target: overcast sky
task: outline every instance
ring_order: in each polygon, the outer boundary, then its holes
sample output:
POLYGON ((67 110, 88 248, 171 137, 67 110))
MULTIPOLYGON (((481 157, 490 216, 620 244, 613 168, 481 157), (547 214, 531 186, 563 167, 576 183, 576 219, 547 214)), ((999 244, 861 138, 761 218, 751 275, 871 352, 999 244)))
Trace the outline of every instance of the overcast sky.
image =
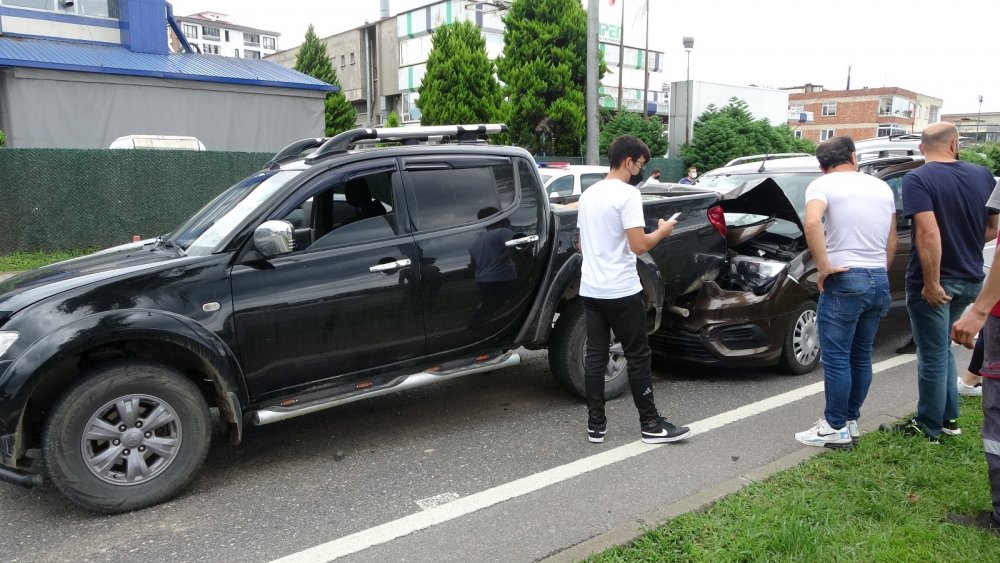
MULTIPOLYGON (((778 87, 795 86, 810 82, 831 89, 845 89, 850 65, 851 88, 893 86, 944 99, 943 113, 977 112, 979 95, 983 95, 982 112, 1000 111, 1000 73, 996 69, 996 26, 1000 3, 993 0, 950 0, 942 3, 925 0, 844 0, 824 2, 805 0, 650 0, 650 48, 665 52, 665 68, 658 78, 664 83, 684 79, 687 64, 681 37, 690 35, 696 39, 690 57, 691 79, 727 84, 778 87)), ((279 49, 292 48, 300 43, 310 22, 322 38, 380 19, 380 0, 170 0, 177 16, 212 10, 230 15, 240 25, 280 32, 279 49)), ((615 24, 620 20, 619 4, 626 4, 626 45, 643 46, 645 23, 636 13, 645 0, 617 0, 613 9, 607 0, 600 0, 602 22, 615 24)), ((434 2, 430 0, 390 0, 390 15, 434 2)))

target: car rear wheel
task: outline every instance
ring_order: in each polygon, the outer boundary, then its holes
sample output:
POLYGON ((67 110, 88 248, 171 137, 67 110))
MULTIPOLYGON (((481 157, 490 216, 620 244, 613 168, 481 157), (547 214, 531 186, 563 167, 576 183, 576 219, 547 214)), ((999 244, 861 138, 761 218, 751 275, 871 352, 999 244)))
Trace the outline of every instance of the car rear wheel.
POLYGON ((819 340, 816 307, 816 301, 807 300, 800 304, 790 318, 786 331, 781 358, 779 365, 780 369, 794 375, 801 375, 813 371, 819 362, 821 353, 819 340))
POLYGON ((49 477, 60 491, 72 501, 91 510, 108 513, 126 512, 162 502, 172 497, 190 482, 205 459, 211 439, 211 421, 206 401, 197 387, 186 377, 170 367, 139 361, 127 361, 101 366, 85 375, 62 396, 50 413, 43 435, 43 454, 49 477))
MULTIPOLYGON (((557 382, 568 391, 582 398, 586 396, 584 377, 584 360, 586 352, 586 326, 584 309, 582 299, 578 298, 569 302, 558 319, 549 340, 549 360, 550 368, 557 382)), ((605 373, 605 399, 611 399, 621 396, 628 388, 627 365, 621 345, 612 333, 608 362, 605 373)))

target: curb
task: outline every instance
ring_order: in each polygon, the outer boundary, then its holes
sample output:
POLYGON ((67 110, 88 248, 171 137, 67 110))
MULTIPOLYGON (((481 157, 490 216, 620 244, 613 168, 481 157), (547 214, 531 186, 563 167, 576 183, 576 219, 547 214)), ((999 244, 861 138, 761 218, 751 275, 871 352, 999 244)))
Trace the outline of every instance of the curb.
MULTIPOLYGON (((673 503, 662 509, 639 519, 628 522, 556 553, 538 560, 545 563, 566 563, 580 561, 614 547, 630 543, 652 528, 663 524, 683 514, 703 510, 715 502, 752 484, 766 479, 781 471, 797 466, 804 461, 825 451, 819 448, 805 446, 801 449, 769 463, 673 503)), ((896 423, 899 419, 912 415, 916 408, 916 401, 906 406, 875 416, 860 425, 863 431, 868 432, 877 431, 881 423, 896 423)))

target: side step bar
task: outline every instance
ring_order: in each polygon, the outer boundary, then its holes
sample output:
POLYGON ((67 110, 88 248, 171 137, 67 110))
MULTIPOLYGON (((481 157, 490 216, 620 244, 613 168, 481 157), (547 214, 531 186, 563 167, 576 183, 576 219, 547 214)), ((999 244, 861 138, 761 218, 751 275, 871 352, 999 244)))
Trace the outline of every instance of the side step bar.
POLYGON ((515 352, 509 352, 493 359, 449 370, 421 372, 397 378, 385 386, 380 388, 346 396, 340 396, 287 407, 273 406, 254 412, 253 423, 258 426, 273 423, 361 400, 415 388, 462 376, 511 367, 521 363, 520 355, 515 352))

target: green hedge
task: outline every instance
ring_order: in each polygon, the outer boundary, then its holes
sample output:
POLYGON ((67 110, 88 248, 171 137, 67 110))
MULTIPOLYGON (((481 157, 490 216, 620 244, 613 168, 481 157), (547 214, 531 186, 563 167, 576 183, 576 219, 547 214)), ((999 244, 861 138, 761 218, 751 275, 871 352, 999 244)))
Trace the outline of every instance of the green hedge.
POLYGON ((145 238, 169 232, 221 191, 258 170, 272 157, 271 153, 248 153, 142 150, 11 149, 3 149, 0 155, 0 254, 37 251, 58 251, 96 247, 106 247, 130 241, 133 234, 145 238))

